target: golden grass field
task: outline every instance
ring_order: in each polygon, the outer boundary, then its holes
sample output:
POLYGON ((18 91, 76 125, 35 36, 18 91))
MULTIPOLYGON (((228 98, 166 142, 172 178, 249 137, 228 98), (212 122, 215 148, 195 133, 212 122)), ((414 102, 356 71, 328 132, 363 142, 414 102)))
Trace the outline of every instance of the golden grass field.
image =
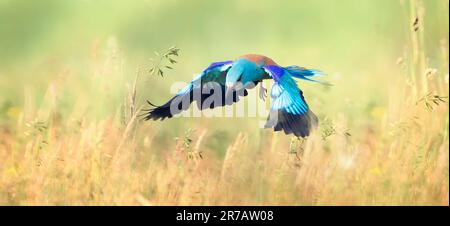
MULTIPOLYGON (((211 45, 208 54, 195 54, 201 45, 195 44, 184 47, 171 37, 169 43, 155 46, 145 54, 145 58, 154 57, 153 50, 159 51, 175 43, 182 49, 175 69, 165 71, 164 77, 147 74, 148 63, 121 46, 121 35, 107 35, 92 39, 81 36, 81 40, 88 39, 88 45, 71 47, 85 49, 72 55, 69 49, 70 42, 64 44, 52 56, 37 54, 25 65, 20 64, 26 57, 19 56, 15 62, 8 61, 0 73, 0 205, 449 205, 449 125, 448 22, 436 22, 440 17, 448 21, 448 1, 434 1, 444 11, 434 11, 421 1, 393 1, 401 12, 399 25, 406 31, 390 44, 363 44, 361 50, 350 44, 349 51, 354 47, 355 55, 346 61, 338 58, 336 54, 325 55, 317 44, 318 51, 304 47, 304 55, 294 53, 275 44, 265 49, 280 64, 297 63, 297 59, 306 59, 307 67, 317 67, 328 73, 323 79, 334 84, 330 87, 299 81, 311 108, 319 116, 320 124, 309 138, 299 139, 259 127, 260 118, 177 118, 162 122, 145 122, 138 116, 147 99, 159 104, 168 99, 170 83, 190 80, 193 73, 199 72, 212 61, 235 57, 243 53, 237 48, 216 53, 211 45), (333 62, 332 56, 339 63, 321 65, 321 57, 333 62), (367 56, 368 63, 358 61, 372 51, 374 56, 367 56), (397 49, 383 48, 389 46, 401 46, 397 49), (442 34, 429 36, 427 31, 442 34)), ((256 44, 244 51, 258 51, 256 44)), ((395 32, 391 29, 380 28, 380 32, 395 32)), ((352 53, 341 53, 348 57, 352 53)))

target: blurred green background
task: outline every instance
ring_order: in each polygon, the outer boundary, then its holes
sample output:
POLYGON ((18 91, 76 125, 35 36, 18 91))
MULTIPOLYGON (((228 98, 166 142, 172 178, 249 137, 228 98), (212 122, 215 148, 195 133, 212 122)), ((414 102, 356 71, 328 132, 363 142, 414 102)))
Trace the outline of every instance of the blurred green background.
MULTIPOLYGON (((136 0, 132 1, 80 0, 42 0, 36 1, 0 0, 0 107, 3 111, 1 117, 3 122, 8 120, 7 111, 12 107, 23 108, 27 93, 31 93, 35 103, 39 106, 50 83, 60 78, 62 74, 69 74, 57 100, 57 107, 64 119, 74 117, 72 113, 84 102, 89 116, 100 118, 114 115, 119 111, 126 94, 126 84, 132 82, 137 68, 150 64, 148 59, 154 56, 154 51, 163 51, 174 44, 182 50, 174 69, 167 72, 164 78, 146 75, 138 85, 138 93, 140 104, 149 99, 160 105, 171 96, 169 89, 171 84, 178 81, 189 81, 195 73, 199 73, 211 62, 232 59, 245 53, 259 53, 269 56, 281 65, 297 65, 324 70, 328 75, 327 80, 335 85, 329 89, 315 84, 299 82, 313 110, 320 116, 335 118, 341 113, 353 119, 351 123, 359 125, 370 124, 371 110, 387 105, 389 84, 403 74, 396 62, 408 49, 407 43, 413 22, 409 16, 409 1, 385 0, 245 0, 238 1, 222 0, 136 0), (105 65, 102 74, 110 84, 100 88, 91 84, 97 68, 105 65)), ((425 29, 425 47, 430 65, 443 70, 440 40, 448 40, 448 0, 427 0, 422 2, 426 11, 422 22, 425 29)), ((182 133, 184 129, 203 122, 210 124, 212 119, 175 119, 158 128, 169 133, 182 133), (183 128, 174 130, 169 128, 183 128)), ((216 119, 212 128, 230 130, 253 130, 258 119, 235 119, 235 127, 221 128, 229 119, 216 119)))

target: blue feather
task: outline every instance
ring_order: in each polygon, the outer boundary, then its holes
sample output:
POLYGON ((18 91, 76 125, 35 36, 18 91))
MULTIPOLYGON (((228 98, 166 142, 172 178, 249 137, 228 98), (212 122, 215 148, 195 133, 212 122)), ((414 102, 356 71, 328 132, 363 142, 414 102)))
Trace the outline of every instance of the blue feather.
POLYGON ((317 118, 307 105, 302 92, 298 87, 293 77, 294 77, 289 70, 279 66, 273 65, 267 65, 262 68, 273 78, 275 83, 272 87, 270 95, 272 99, 271 109, 268 120, 265 126, 267 128, 274 128, 275 131, 283 130, 287 135, 292 133, 296 136, 303 137, 308 136, 313 128, 317 126, 318 120, 317 118))
POLYGON ((194 84, 199 85, 200 85, 201 79, 208 75, 208 71, 209 72, 213 70, 226 71, 232 65, 233 61, 223 61, 221 62, 215 62, 210 64, 203 72, 193 79, 193 81, 186 86, 177 93, 176 95, 184 95, 188 93, 194 89, 194 84))
POLYGON ((294 114, 302 114, 306 113, 308 109, 307 105, 303 99, 301 95, 301 91, 298 87, 296 83, 292 78, 291 74, 281 67, 274 65, 270 65, 264 67, 264 68, 274 80, 275 82, 271 90, 271 95, 273 103, 271 109, 276 110, 285 110, 289 113, 294 114))
POLYGON ((291 76, 297 78, 309 81, 320 83, 326 85, 331 85, 330 83, 322 81, 315 80, 308 77, 321 76, 326 75, 326 74, 319 70, 313 69, 308 69, 293 65, 295 66, 290 66, 283 68, 291 74, 291 76))

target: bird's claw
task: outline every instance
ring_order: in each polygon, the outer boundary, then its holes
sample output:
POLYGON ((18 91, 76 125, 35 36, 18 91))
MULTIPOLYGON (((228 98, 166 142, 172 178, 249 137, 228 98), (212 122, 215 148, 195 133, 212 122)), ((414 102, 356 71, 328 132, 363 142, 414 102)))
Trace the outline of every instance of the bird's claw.
POLYGON ((259 94, 260 100, 261 98, 264 102, 267 96, 267 89, 263 87, 263 85, 264 84, 260 83, 259 90, 259 94))

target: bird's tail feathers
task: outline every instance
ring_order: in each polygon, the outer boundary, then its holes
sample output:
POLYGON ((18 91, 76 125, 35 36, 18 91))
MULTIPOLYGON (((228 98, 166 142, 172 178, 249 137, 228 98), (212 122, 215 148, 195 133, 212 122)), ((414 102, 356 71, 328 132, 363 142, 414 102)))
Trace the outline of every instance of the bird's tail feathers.
POLYGON ((296 66, 289 66, 284 68, 287 72, 293 76, 293 77, 305 80, 319 83, 325 85, 331 86, 332 84, 328 82, 324 81, 315 80, 310 78, 310 77, 323 76, 327 75, 323 72, 319 70, 313 69, 307 69, 302 67, 296 66))

